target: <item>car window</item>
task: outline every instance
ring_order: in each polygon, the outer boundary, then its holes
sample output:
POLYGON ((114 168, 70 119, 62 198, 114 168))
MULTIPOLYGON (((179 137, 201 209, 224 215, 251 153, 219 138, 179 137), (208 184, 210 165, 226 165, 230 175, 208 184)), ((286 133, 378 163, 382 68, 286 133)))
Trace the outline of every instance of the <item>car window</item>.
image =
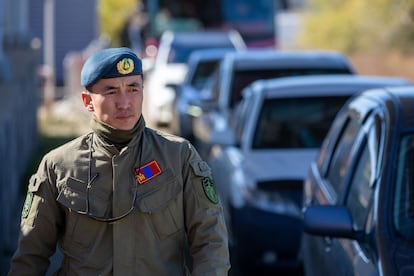
POLYGON ((397 172, 396 188, 394 204, 394 223, 397 230, 403 237, 410 240, 414 240, 414 135, 407 135, 402 138, 399 154, 397 172))
POLYGON ((328 131, 331 124, 338 111, 349 97, 343 96, 332 96, 330 97, 310 97, 292 98, 270 99, 264 102, 257 122, 252 147, 253 149, 302 148, 319 148, 328 131))
POLYGON ((248 120, 250 112, 248 111, 253 110, 254 101, 249 99, 249 97, 247 97, 237 105, 234 113, 232 114, 230 123, 230 127, 233 127, 235 130, 236 140, 236 144, 239 145, 241 144, 243 134, 245 131, 244 126, 246 126, 246 121, 248 120))
POLYGON ((342 115, 340 111, 334 120, 326 137, 323 142, 320 148, 319 154, 317 158, 317 163, 318 169, 323 176, 325 173, 328 165, 332 154, 331 154, 335 147, 338 141, 338 138, 344 129, 344 125, 346 124, 347 120, 345 109, 341 112, 345 114, 342 115))
POLYGON ((193 77, 191 81, 191 84, 195 89, 200 90, 203 88, 206 82, 213 73, 218 65, 219 61, 220 60, 211 60, 209 61, 203 61, 199 63, 194 73, 193 77))
POLYGON ((369 159, 374 155, 370 155, 369 148, 365 142, 364 144, 362 154, 358 156, 354 174, 351 179, 349 192, 346 201, 346 205, 350 211, 354 220, 354 224, 357 229, 364 229, 364 227, 367 216, 369 204, 372 192, 372 189, 370 184, 371 182, 373 171, 372 164, 374 163, 369 159))
POLYGON ((197 50, 197 48, 191 48, 187 46, 177 45, 175 45, 173 44, 168 55, 168 59, 167 62, 170 63, 186 63, 188 59, 188 58, 192 51, 197 50))
POLYGON ((331 162, 328 169, 327 174, 327 179, 331 186, 334 190, 337 196, 342 190, 345 179, 346 173, 349 166, 350 157, 352 148, 357 138, 358 133, 360 129, 360 124, 355 120, 350 118, 346 123, 345 129, 339 139, 339 142, 336 148, 333 152, 331 162))
POLYGON ((193 51, 198 50, 214 48, 226 48, 233 49, 234 46, 229 38, 220 42, 219 40, 215 41, 211 41, 208 45, 207 43, 202 45, 195 43, 189 44, 181 44, 178 42, 174 42, 171 44, 171 48, 169 52, 167 62, 170 63, 187 63, 188 59, 190 55, 193 51))
MULTIPOLYGON (((348 160, 348 165, 346 170, 350 170, 350 178, 349 185, 345 191, 345 195, 343 198, 345 205, 351 213, 353 220, 353 225, 355 229, 364 231, 368 235, 372 233, 375 221, 375 215, 372 206, 372 202, 377 176, 377 169, 378 165, 381 161, 379 157, 381 153, 382 136, 380 135, 382 128, 382 121, 379 114, 373 114, 369 118, 360 129, 357 140, 354 144, 352 151, 352 160, 348 160)), ((360 249, 359 254, 364 254, 364 258, 370 258, 372 248, 366 243, 360 243, 359 246, 360 249)))
POLYGON ((245 70, 235 70, 232 77, 230 102, 229 103, 231 109, 241 100, 242 96, 242 90, 253 82, 260 79, 266 79, 286 77, 295 76, 310 75, 333 74, 350 74, 351 72, 345 69, 329 68, 323 68, 319 69, 313 68, 284 68, 272 69, 274 68, 261 69, 255 68, 257 69, 245 70))
MULTIPOLYGON (((348 152, 353 154, 347 154, 344 158, 346 166, 340 168, 347 172, 343 175, 349 175, 349 184, 344 191, 342 199, 345 205, 350 211, 352 215, 354 223, 354 227, 359 230, 364 229, 370 231, 369 213, 371 209, 370 204, 376 181, 376 173, 378 165, 381 161, 379 157, 381 151, 379 150, 382 139, 380 134, 382 127, 382 120, 377 112, 373 112, 369 118, 364 123, 360 128, 356 121, 351 121, 347 130, 351 133, 354 138, 348 140, 353 142, 349 146, 344 146, 344 149, 348 148, 348 152), (358 135, 354 132, 358 129, 358 135)), ((348 136, 342 136, 343 139, 348 136)))

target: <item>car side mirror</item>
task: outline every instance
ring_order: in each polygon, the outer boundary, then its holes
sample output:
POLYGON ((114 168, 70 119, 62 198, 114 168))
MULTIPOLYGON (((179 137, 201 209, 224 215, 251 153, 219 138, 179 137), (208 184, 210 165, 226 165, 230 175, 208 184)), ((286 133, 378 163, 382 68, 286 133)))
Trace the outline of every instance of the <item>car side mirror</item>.
POLYGON ((179 92, 180 85, 175 83, 167 83, 166 86, 167 87, 173 90, 175 92, 176 96, 179 92))
POLYGON ((353 221, 352 216, 348 208, 341 206, 322 205, 320 206, 312 206, 305 208, 304 215, 304 231, 309 234, 313 235, 326 236, 340 238, 347 238, 357 240, 362 240, 362 231, 358 231, 354 230, 353 225, 353 221))

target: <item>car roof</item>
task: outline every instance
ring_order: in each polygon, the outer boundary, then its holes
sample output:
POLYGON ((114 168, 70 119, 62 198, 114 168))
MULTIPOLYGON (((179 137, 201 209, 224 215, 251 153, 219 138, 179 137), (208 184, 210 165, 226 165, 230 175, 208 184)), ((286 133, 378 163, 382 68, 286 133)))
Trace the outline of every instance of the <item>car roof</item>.
POLYGON ((268 67, 274 68, 279 66, 284 67, 289 66, 290 68, 299 67, 297 68, 318 67, 316 66, 324 67, 353 68, 346 56, 339 52, 331 50, 278 50, 271 48, 264 48, 262 49, 249 49, 228 53, 224 56, 224 62, 231 63, 241 69, 254 67, 254 66, 263 68, 268 67))
POLYGON ((217 60, 223 58, 226 53, 232 52, 237 50, 238 49, 230 48, 211 48, 207 49, 203 49, 195 50, 190 54, 188 61, 200 61, 217 60))
POLYGON ((380 89, 370 89, 362 93, 357 97, 363 97, 368 98, 374 101, 377 105, 386 110, 387 113, 392 114, 396 112, 399 119, 400 125, 399 124, 400 131, 410 130, 412 132, 414 129, 414 85, 406 85, 408 86, 391 87, 387 87, 380 89))
POLYGON ((261 93, 266 97, 291 97, 312 96, 346 95, 351 95, 368 89, 392 86, 402 86, 412 84, 409 80, 403 78, 397 77, 358 75, 313 75, 309 76, 302 76, 288 77, 256 81, 249 86, 246 90, 254 91, 254 93, 261 93))

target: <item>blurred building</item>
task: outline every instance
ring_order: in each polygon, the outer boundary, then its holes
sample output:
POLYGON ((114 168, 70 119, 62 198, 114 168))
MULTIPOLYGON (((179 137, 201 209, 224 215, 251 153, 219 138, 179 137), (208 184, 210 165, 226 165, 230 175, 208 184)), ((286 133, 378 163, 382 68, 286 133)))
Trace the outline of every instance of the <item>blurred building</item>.
POLYGON ((63 82, 63 59, 68 52, 84 49, 96 36, 97 32, 96 7, 96 0, 85 1, 81 0, 63 1, 49 0, 0 0, 0 165, 0 263, 0 275, 6 275, 9 268, 10 259, 16 247, 19 230, 20 215, 22 208, 27 186, 27 178, 25 174, 31 158, 36 149, 38 140, 37 117, 37 112, 44 89, 46 80, 58 85, 63 82))
POLYGON ((43 43, 44 47, 48 47, 45 43, 53 44, 53 53, 41 51, 41 60, 43 64, 48 64, 48 59, 52 63, 50 65, 55 73, 54 77, 57 85, 60 86, 64 84, 64 71, 63 64, 65 56, 69 53, 83 50, 98 36, 99 30, 97 15, 97 0, 74 0, 68 1, 46 0, 29 0, 27 8, 29 12, 28 21, 31 35, 40 39, 43 43), (48 10, 46 6, 46 2, 53 2, 53 6, 52 14, 47 14, 48 10), (51 25, 47 19, 49 15, 54 25, 51 25), (49 35, 53 38, 48 43, 49 35))
POLYGON ((15 249, 23 194, 21 182, 30 158, 37 144, 37 125, 36 114, 40 83, 36 73, 39 63, 39 44, 30 36, 28 17, 28 0, 0 0, 0 161, 0 215, 1 219, 0 232, 0 275, 5 275, 8 269, 11 255, 15 249))

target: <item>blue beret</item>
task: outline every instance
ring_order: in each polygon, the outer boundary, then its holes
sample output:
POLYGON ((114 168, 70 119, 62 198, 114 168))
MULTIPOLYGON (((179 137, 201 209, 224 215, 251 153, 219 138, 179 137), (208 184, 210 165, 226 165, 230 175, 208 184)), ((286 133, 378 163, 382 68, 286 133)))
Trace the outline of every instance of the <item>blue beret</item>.
POLYGON ((87 59, 81 71, 81 85, 85 87, 92 85, 103 78, 111 78, 142 74, 142 62, 132 50, 123 46, 122 48, 109 48, 99 51, 87 59))

